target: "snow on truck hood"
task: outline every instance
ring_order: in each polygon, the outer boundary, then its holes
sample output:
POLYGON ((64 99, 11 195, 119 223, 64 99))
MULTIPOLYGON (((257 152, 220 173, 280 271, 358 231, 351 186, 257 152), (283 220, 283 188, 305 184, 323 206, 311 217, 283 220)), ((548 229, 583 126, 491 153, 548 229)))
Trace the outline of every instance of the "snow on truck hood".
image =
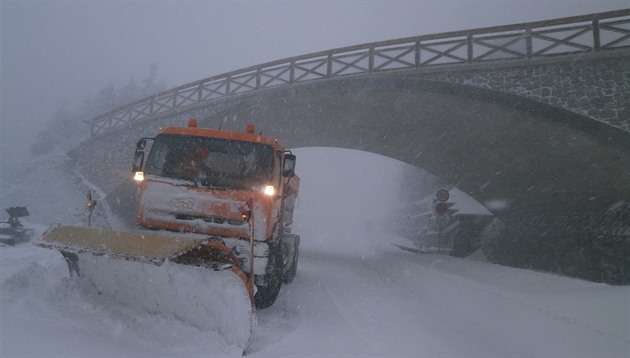
POLYGON ((203 213, 220 214, 222 218, 242 221, 242 211, 247 199, 240 201, 236 192, 225 192, 215 191, 193 187, 152 180, 147 180, 142 196, 143 206, 143 210, 160 211, 188 215, 199 215, 203 213))
MULTIPOLYGON (((143 223, 150 226, 171 225, 184 225, 177 230, 202 232, 224 236, 245 237, 249 236, 249 224, 242 216, 248 200, 260 194, 247 191, 222 191, 193 187, 167 181, 148 179, 141 190, 139 215, 143 223)), ((262 213, 262 209, 259 204, 255 202, 254 209, 257 213, 262 213)))

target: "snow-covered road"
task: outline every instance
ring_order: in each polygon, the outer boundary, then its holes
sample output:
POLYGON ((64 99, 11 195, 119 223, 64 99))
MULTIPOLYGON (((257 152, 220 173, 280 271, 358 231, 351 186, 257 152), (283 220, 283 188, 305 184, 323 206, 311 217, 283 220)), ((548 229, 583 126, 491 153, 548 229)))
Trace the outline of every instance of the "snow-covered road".
MULTIPOLYGON (((370 218, 366 211, 352 212, 347 202, 354 208, 369 207, 366 200, 382 200, 366 194, 351 193, 347 186, 353 179, 329 172, 324 161, 302 152, 301 175, 303 183, 295 231, 302 235, 301 254, 297 276, 292 284, 283 286, 276 305, 258 312, 258 326, 248 354, 253 357, 286 356, 444 356, 547 357, 551 356, 630 357, 630 300, 628 287, 604 285, 548 274, 494 265, 474 258, 462 259, 433 254, 418 254, 401 250, 391 243, 410 246, 408 241, 369 229, 358 218, 370 218), (346 189, 330 191, 331 183, 346 189), (337 201, 326 211, 333 197, 337 201)), ((0 248, 0 357, 191 357, 239 355, 238 349, 225 344, 219 335, 201 331, 172 317, 157 315, 122 306, 106 298, 81 289, 69 276, 60 253, 28 244, 0 248)), ((69 221, 79 221, 81 210, 68 207, 82 204, 85 186, 74 192, 63 178, 68 172, 52 172, 47 175, 50 182, 46 189, 51 195, 34 193, 38 199, 22 197, 26 203, 39 203, 40 207, 29 208, 40 221, 27 223, 40 236, 49 223, 47 216, 67 216, 69 221), (46 215, 37 212, 60 205, 62 210, 46 215)), ((21 192, 12 183, 12 193, 21 192)), ((380 185, 372 182, 366 189, 380 185)))
POLYGON ((266 356, 304 354, 334 356, 530 356, 534 357, 557 356, 627 356, 630 351, 628 336, 628 288, 606 286, 547 274, 509 268, 476 261, 433 255, 421 255, 402 251, 385 242, 368 255, 332 252, 321 248, 305 248, 297 281, 286 288, 278 304, 259 314, 259 332, 281 330, 284 334, 276 339, 261 337, 252 344, 251 353, 266 356))
MULTIPOLYGON (((628 288, 603 285, 541 273, 509 268, 472 260, 406 252, 387 244, 391 237, 367 253, 336 252, 323 246, 312 246, 306 233, 298 274, 294 282, 283 287, 276 305, 258 312, 258 328, 249 352, 249 356, 520 356, 536 357, 559 356, 628 356, 630 345, 628 334, 628 288)), ((67 276, 65 264, 58 253, 27 244, 0 250, 2 306, 1 357, 99 356, 126 357, 188 357, 238 354, 237 350, 222 343, 221 338, 209 332, 202 332, 176 319, 133 310, 79 289, 67 276)))

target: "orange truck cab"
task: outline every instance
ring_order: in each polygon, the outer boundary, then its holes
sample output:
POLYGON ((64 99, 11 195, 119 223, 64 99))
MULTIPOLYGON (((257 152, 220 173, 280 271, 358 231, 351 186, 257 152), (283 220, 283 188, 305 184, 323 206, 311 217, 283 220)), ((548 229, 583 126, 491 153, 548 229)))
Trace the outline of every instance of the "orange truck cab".
POLYGON ((162 127, 154 138, 143 138, 137 143, 133 167, 134 177, 139 184, 136 224, 146 228, 201 235, 224 243, 241 261, 243 269, 248 275, 253 271, 256 288, 256 306, 260 308, 273 305, 281 285, 292 281, 296 272, 299 253, 299 236, 291 233, 294 206, 299 190, 300 179, 295 175, 296 157, 274 138, 255 134, 253 125, 248 125, 245 132, 234 132, 197 127, 196 120, 190 119, 188 127, 162 127))

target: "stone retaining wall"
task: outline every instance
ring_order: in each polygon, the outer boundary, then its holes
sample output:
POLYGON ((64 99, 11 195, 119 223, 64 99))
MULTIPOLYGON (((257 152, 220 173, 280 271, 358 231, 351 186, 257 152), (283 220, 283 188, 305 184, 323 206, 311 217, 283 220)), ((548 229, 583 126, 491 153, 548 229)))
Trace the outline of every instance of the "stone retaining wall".
POLYGON ((519 66, 506 66, 489 69, 485 66, 472 70, 454 71, 426 74, 421 77, 428 79, 480 87, 522 96, 584 115, 630 132, 630 51, 622 55, 608 58, 594 58, 569 62, 543 63, 530 62, 519 66))

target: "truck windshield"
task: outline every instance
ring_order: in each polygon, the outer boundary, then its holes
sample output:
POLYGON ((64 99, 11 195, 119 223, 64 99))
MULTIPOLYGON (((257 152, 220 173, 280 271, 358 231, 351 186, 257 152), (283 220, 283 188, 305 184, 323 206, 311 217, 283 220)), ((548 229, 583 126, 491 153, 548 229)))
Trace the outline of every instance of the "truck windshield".
POLYGON ((148 158, 145 169, 148 175, 177 179, 195 186, 217 189, 236 190, 256 190, 259 186, 267 184, 272 181, 273 167, 273 146, 257 143, 225 139, 189 136, 168 134, 163 134, 157 136, 148 158))

